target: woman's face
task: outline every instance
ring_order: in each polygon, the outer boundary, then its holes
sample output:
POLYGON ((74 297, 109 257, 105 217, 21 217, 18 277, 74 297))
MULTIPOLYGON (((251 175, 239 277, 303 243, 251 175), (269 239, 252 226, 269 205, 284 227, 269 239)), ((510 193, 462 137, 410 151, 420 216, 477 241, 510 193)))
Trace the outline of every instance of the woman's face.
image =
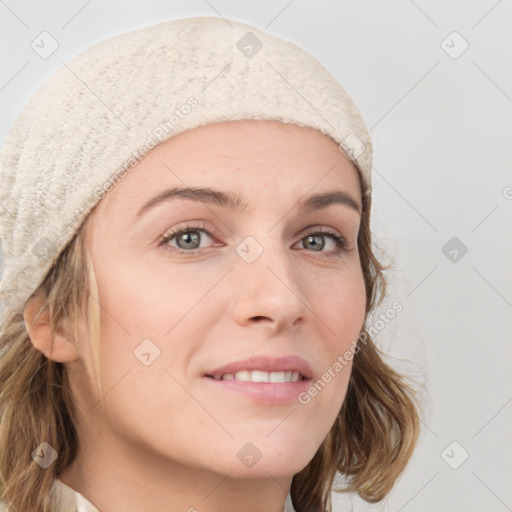
MULTIPOLYGON (((364 323, 365 289, 357 246, 361 201, 358 177, 354 165, 343 156, 334 140, 312 129, 266 121, 245 121, 213 124, 187 131, 154 148, 99 202, 87 225, 87 242, 97 278, 101 318, 101 372, 106 395, 101 398, 87 379, 74 389, 88 411, 81 428, 94 429, 96 439, 115 439, 115 445, 128 447, 140 467, 150 460, 241 477, 283 477, 295 474, 307 465, 328 433, 344 401, 351 369, 350 361, 335 365, 352 346, 364 323), (332 194, 323 199, 309 200, 317 194, 332 194), (307 392, 317 380, 317 392, 307 392), (344 248, 335 241, 338 236, 344 240, 344 248)), ((86 448, 97 459, 116 457, 104 442, 86 448)), ((83 355, 88 374, 93 375, 90 351, 83 355)))

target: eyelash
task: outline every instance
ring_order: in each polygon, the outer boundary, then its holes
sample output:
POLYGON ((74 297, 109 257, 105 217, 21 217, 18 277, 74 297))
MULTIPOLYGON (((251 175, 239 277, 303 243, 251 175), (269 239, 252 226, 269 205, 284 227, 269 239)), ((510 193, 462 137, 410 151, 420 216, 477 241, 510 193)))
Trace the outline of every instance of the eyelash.
MULTIPOLYGON (((196 224, 197 225, 188 224, 176 230, 166 234, 160 238, 158 246, 166 250, 183 255, 192 256, 199 252, 204 251, 203 249, 184 250, 167 245, 169 241, 170 241, 177 236, 190 231, 203 231, 214 240, 215 236, 206 227, 204 223, 196 224)), ((320 235, 330 235, 335 242, 337 248, 332 252, 325 253, 325 257, 339 257, 348 250, 348 244, 345 238, 337 233, 338 232, 330 228, 324 228, 317 230, 312 230, 304 235, 299 241, 301 241, 309 236, 320 235)), ((320 253, 324 253, 324 251, 320 251, 320 253)), ((213 247, 209 249, 214 249, 213 247)))

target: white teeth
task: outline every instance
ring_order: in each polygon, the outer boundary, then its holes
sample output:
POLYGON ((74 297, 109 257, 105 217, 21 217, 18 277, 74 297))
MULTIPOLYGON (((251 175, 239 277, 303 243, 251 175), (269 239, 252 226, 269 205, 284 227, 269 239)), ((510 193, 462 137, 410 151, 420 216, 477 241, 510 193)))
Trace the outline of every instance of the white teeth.
MULTIPOLYGON (((269 374, 268 372, 260 371, 251 371, 249 375, 247 379, 248 380, 250 380, 254 382, 268 382, 269 380, 269 374)), ((238 378, 238 374, 239 373, 235 374, 235 378, 238 378)), ((243 374, 248 373, 250 372, 244 372, 245 373, 243 374)))
POLYGON ((240 381, 263 382, 279 383, 296 382, 300 380, 300 373, 289 371, 275 372, 257 371, 259 370, 249 371, 246 370, 237 372, 234 374, 226 374, 222 375, 221 380, 236 380, 240 381))
POLYGON ((290 382, 290 376, 291 372, 272 372, 270 373, 269 374, 269 381, 272 382, 286 382, 286 381, 290 382))

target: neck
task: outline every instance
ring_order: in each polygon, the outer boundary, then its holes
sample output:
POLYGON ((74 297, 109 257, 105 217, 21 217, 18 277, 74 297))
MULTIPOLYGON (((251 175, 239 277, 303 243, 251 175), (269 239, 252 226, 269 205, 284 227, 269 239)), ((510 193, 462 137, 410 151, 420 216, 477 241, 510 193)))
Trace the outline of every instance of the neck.
POLYGON ((79 452, 74 462, 58 477, 61 481, 81 494, 101 511, 139 512, 144 509, 154 512, 224 512, 228 510, 243 510, 249 512, 283 512, 285 501, 291 485, 292 476, 278 477, 271 475, 269 471, 261 470, 253 478, 241 477, 235 473, 236 464, 233 471, 224 473, 215 472, 169 460, 156 453, 149 454, 147 449, 138 451, 133 446, 129 449, 117 440, 101 440, 97 438, 88 446, 84 446, 79 452))

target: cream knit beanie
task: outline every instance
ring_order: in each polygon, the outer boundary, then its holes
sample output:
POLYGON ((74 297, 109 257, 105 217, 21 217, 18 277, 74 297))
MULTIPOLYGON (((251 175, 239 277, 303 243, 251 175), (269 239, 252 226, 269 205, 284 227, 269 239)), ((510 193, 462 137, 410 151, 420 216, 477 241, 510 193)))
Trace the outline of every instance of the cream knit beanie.
POLYGON ((214 17, 193 17, 163 23, 110 38, 93 46, 69 61, 42 86, 27 104, 9 134, 0 154, 0 233, 5 266, 0 286, 0 298, 7 310, 20 310, 42 282, 56 260, 98 201, 157 144, 183 131, 210 123, 233 120, 256 119, 274 120, 314 128, 331 137, 360 171, 366 191, 370 192, 372 149, 370 137, 358 109, 336 79, 314 58, 296 45, 268 34, 246 24, 214 17))

